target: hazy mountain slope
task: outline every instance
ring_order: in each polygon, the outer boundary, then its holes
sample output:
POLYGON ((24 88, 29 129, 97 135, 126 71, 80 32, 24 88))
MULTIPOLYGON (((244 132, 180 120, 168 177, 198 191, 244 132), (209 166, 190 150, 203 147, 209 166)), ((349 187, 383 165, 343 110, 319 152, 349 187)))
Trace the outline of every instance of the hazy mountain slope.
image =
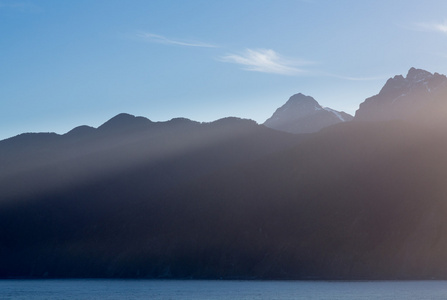
MULTIPOLYGON (((78 128, 62 136, 51 134, 27 134, 0 142, 0 152, 3 159, 0 175, 1 198, 0 205, 0 276, 43 276, 47 273, 51 276, 120 276, 115 270, 108 271, 111 258, 122 264, 120 256, 126 260, 127 243, 141 241, 141 233, 134 226, 144 225, 137 217, 142 216, 145 221, 152 215, 159 216, 156 209, 141 209, 147 206, 163 207, 162 194, 176 186, 212 172, 256 159, 265 155, 291 146, 299 140, 296 136, 275 131, 259 125, 252 121, 230 118, 202 124, 180 119, 158 124, 126 115, 120 115, 97 129, 78 128), (124 124, 112 126, 117 121, 124 124)), ((134 274, 125 269, 122 274, 134 274)))
POLYGON ((244 162, 293 144, 297 138, 265 128, 249 120, 230 118, 202 124, 184 119, 176 119, 166 122, 152 122, 144 118, 122 114, 113 118, 97 129, 81 127, 61 136, 54 134, 26 134, 0 142, 0 185, 2 192, 2 199, 25 197, 29 194, 35 196, 55 190, 69 188, 140 170, 144 173, 157 174, 152 189, 166 188, 180 180, 189 180, 195 176, 204 174, 232 164, 244 162))
POLYGON ((428 123, 432 117, 445 117, 447 110, 445 109, 447 96, 447 77, 437 73, 433 74, 424 70, 411 68, 406 77, 399 75, 389 79, 378 94, 367 99, 361 104, 355 115, 355 120, 364 121, 373 121, 394 120, 398 119, 403 120, 416 120, 428 123))
MULTIPOLYGON (((214 172, 155 194, 144 194, 144 187, 152 182, 139 172, 122 174, 94 185, 54 194, 23 205, 3 205, 0 212, 2 276, 67 276, 197 278, 321 278, 335 279, 447 278, 447 239, 443 233, 447 228, 447 208, 445 203, 447 170, 447 137, 444 129, 438 131, 404 123, 365 124, 358 122, 350 122, 331 127, 309 136, 292 148, 275 151, 268 156, 214 172)), ((155 173, 161 176, 164 167, 155 173)))
POLYGON ((170 215, 182 217, 168 224, 168 233, 185 227, 189 236, 171 240, 169 246, 170 251, 160 255, 160 260, 166 263, 178 257, 188 266, 187 271, 176 265, 170 265, 172 273, 193 276, 241 276, 263 278, 348 278, 353 279, 370 278, 447 278, 446 256, 447 240, 443 233, 447 229, 445 196, 446 192, 447 160, 444 154, 447 149, 447 137, 444 132, 432 133, 416 128, 393 123, 368 127, 351 124, 324 131, 293 149, 235 170, 202 180, 195 185, 179 191, 168 199, 176 204, 167 209, 170 215))
POLYGON ((284 105, 277 109, 271 117, 264 122, 264 125, 271 128, 292 133, 309 133, 316 132, 325 127, 339 123, 352 120, 353 117, 343 112, 339 112, 329 108, 324 108, 313 98, 300 93, 292 96, 289 99, 284 105))

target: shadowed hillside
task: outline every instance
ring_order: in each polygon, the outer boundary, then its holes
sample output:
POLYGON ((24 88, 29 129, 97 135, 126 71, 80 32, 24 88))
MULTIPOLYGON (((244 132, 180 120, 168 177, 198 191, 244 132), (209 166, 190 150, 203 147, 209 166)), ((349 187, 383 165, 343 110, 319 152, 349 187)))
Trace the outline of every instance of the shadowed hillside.
POLYGON ((54 134, 26 134, 0 142, 1 163, 0 186, 2 190, 0 204, 1 276, 42 276, 47 273, 51 276, 118 276, 132 273, 124 268, 122 272, 104 270, 112 267, 108 258, 123 255, 118 253, 139 231, 127 231, 140 221, 135 217, 144 212, 145 220, 158 211, 142 209, 146 205, 158 207, 170 204, 162 202, 162 195, 182 184, 222 169, 255 160, 269 153, 292 146, 299 141, 300 137, 271 130, 252 121, 230 118, 202 124, 184 119, 175 119, 168 122, 155 123, 145 119, 123 114, 117 116, 98 128, 79 127, 62 136, 54 134), (99 249, 108 253, 95 253, 99 249), (104 239, 109 241, 103 245, 104 239))
MULTIPOLYGON (((186 167, 195 158, 202 161, 205 154, 227 153, 240 148, 248 136, 224 151, 222 147, 188 156, 184 166, 179 161, 169 160, 179 168, 170 169, 168 163, 155 169, 143 167, 130 170, 74 188, 59 190, 30 199, 3 204, 1 210, 2 276, 198 278, 285 278, 366 279, 447 278, 447 240, 443 234, 447 228, 445 203, 447 170, 447 141, 445 132, 400 122, 374 123, 350 122, 331 127, 304 138, 296 146, 289 145, 258 158, 246 159, 202 175, 186 167), (167 189, 152 189, 154 181, 164 182, 172 170, 182 179, 167 189)), ((264 129, 253 124, 255 131, 264 129)))

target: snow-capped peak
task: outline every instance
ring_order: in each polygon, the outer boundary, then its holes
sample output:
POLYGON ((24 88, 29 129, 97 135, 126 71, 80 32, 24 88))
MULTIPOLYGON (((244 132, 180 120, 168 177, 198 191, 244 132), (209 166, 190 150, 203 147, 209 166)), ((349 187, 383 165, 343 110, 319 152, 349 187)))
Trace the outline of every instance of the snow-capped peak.
POLYGON ((300 93, 292 96, 284 105, 277 109, 271 117, 264 122, 265 126, 275 129, 293 133, 305 133, 316 132, 323 128, 340 122, 344 122, 350 120, 348 114, 341 113, 329 108, 324 108, 313 98, 300 93))

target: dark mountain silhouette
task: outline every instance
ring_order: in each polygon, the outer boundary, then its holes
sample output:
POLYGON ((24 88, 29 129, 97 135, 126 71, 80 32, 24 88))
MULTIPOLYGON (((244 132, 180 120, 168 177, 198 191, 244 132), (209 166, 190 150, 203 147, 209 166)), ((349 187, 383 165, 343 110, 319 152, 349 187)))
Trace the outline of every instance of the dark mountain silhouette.
POLYGON ((300 141, 299 137, 275 131, 248 120, 228 118, 209 123, 199 123, 184 119, 176 119, 166 122, 152 122, 146 119, 122 114, 113 118, 98 128, 78 127, 64 135, 48 134, 25 134, 0 142, 1 167, 0 172, 0 266, 0 276, 66 276, 106 276, 136 275, 124 269, 118 273, 104 269, 105 265, 99 261, 95 264, 84 251, 91 252, 93 258, 100 247, 112 256, 133 237, 142 238, 139 231, 122 234, 142 221, 135 219, 141 212, 148 213, 144 219, 157 212, 156 207, 168 205, 160 197, 168 191, 197 178, 233 166, 255 160, 265 155, 291 146, 300 141), (148 211, 146 207, 152 204, 155 208, 148 211), (104 245, 104 239, 115 242, 104 245))
POLYGON ((405 78, 401 75, 390 78, 378 94, 367 99, 361 104, 355 115, 355 120, 362 121, 404 120, 411 120, 422 121, 426 123, 436 119, 444 118, 447 112, 445 101, 447 94, 447 77, 436 73, 433 74, 424 70, 411 68, 405 78))
MULTIPOLYGON (((3 199, 0 211, 1 245, 0 252, 1 276, 49 277, 119 277, 188 278, 409 279, 447 278, 447 238, 443 233, 447 229, 444 180, 447 176, 447 137, 445 132, 399 122, 369 124, 356 122, 348 122, 324 129, 318 133, 304 137, 294 146, 290 144, 261 157, 244 159, 242 163, 228 163, 228 156, 223 162, 226 167, 214 167, 207 173, 197 161, 212 162, 223 149, 210 148, 159 164, 145 165, 94 178, 88 182, 38 193, 19 194, 16 198, 3 199)), ((246 135, 237 143, 230 146, 227 151, 240 150, 246 135)), ((46 177, 54 171, 60 176, 67 174, 59 169, 38 173, 46 177)), ((232 120, 223 120, 223 124, 212 124, 220 129, 232 120)), ((260 126, 253 126, 262 133, 265 129, 260 126)))
POLYGON ((352 116, 343 112, 339 112, 329 108, 324 108, 313 98, 300 93, 292 96, 289 99, 284 105, 277 109, 271 117, 265 121, 264 125, 271 128, 291 133, 309 133, 316 132, 325 127, 339 123, 352 120, 352 116))
MULTIPOLYGON (((0 142, 0 277, 88 277, 273 279, 447 279, 447 187, 447 120, 440 109, 447 98, 438 92, 418 114, 403 120, 367 122, 359 121, 338 123, 311 134, 296 135, 274 130, 249 120, 227 118, 209 123, 200 123, 184 119, 175 119, 165 122, 153 122, 145 118, 120 114, 97 128, 81 126, 63 135, 48 133, 24 134, 0 142)), ((410 78, 425 78, 426 73, 413 70, 410 78)))
POLYGON ((416 279, 447 278, 447 237, 443 234, 447 228, 444 179, 447 175, 447 160, 443 154, 447 149, 446 131, 434 131, 396 122, 384 124, 347 123, 323 130, 292 149, 249 164, 237 169, 209 177, 176 192, 166 199, 175 203, 169 210, 169 214, 182 216, 178 225, 169 224, 168 228, 187 226, 189 237, 184 240, 170 240, 169 252, 162 256, 166 264, 180 255, 189 267, 187 271, 171 264, 171 273, 198 276, 218 275, 224 277, 241 276, 263 278, 376 279, 416 279))
POLYGON ((253 121, 234 118, 223 119, 210 123, 200 123, 180 118, 165 122, 152 122, 145 118, 121 113, 96 129, 85 126, 78 127, 63 135, 59 135, 52 133, 24 134, 0 142, 0 161, 2 165, 0 172, 2 198, 25 196, 29 193, 49 192, 56 188, 74 186, 137 170, 159 176, 158 171, 162 171, 167 178, 158 177, 151 190, 170 186, 180 180, 189 180, 197 176, 234 164, 246 162, 290 145, 299 139, 258 125, 253 121))

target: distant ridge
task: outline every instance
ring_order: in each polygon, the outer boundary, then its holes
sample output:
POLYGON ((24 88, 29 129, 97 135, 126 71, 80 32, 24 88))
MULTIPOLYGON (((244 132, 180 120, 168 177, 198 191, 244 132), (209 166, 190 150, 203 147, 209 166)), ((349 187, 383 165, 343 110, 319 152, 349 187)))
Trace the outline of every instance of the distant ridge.
POLYGON ((129 114, 125 113, 121 113, 112 118, 98 127, 98 130, 132 130, 141 129, 150 126, 153 122, 148 119, 144 117, 139 117, 129 114))

